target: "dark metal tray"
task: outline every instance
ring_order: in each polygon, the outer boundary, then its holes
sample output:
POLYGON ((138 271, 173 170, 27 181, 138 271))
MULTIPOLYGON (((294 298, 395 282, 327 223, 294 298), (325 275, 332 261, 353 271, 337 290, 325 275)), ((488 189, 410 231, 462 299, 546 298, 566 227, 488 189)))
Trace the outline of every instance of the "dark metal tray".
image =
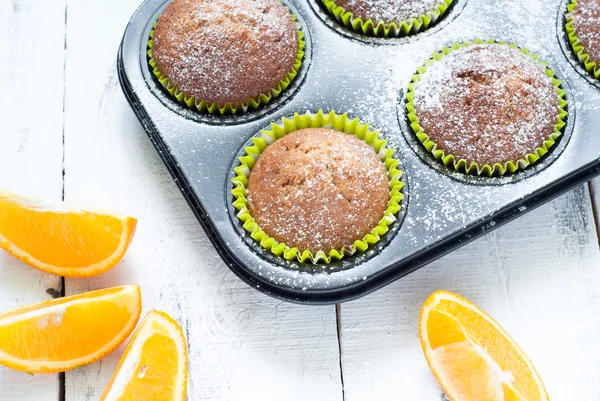
POLYGON ((340 302, 360 297, 413 271, 600 173, 600 86, 578 64, 565 41, 563 21, 566 4, 553 0, 510 1, 484 0, 459 0, 433 28, 408 38, 374 39, 351 33, 331 19, 317 0, 284 0, 298 16, 301 27, 307 34, 307 52, 300 75, 280 99, 267 107, 238 117, 211 117, 185 109, 167 96, 149 70, 146 55, 147 40, 152 24, 166 5, 166 0, 146 0, 131 18, 118 53, 118 72, 122 88, 130 104, 201 224, 225 263, 243 280, 265 293, 288 301, 318 304, 340 302), (406 183, 404 205, 395 229, 376 247, 363 254, 329 265, 303 265, 287 262, 260 249, 245 234, 231 207, 232 171, 239 153, 249 140, 272 121, 308 111, 316 112, 320 109, 347 112, 378 129, 401 161, 406 183), (536 52, 555 69, 567 92, 569 118, 563 136, 550 154, 532 168, 509 177, 499 178, 468 177, 445 169, 416 143, 407 125, 404 107, 404 93, 414 72, 434 52, 451 43, 475 38, 507 40, 536 52))

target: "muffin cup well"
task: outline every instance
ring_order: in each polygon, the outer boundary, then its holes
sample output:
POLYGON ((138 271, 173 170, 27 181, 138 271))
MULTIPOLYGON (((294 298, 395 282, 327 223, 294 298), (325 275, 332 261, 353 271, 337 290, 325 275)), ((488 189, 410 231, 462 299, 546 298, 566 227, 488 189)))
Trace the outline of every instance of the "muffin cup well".
POLYGON ((149 34, 150 38, 148 42, 148 47, 147 54, 149 58, 148 62, 154 75, 169 94, 181 104, 201 112, 216 115, 234 115, 257 109, 262 105, 266 105, 279 96, 292 82, 299 72, 305 54, 304 50, 306 45, 304 38, 304 33, 300 28, 295 14, 291 14, 298 27, 298 49, 295 61, 291 71, 287 73, 286 77, 267 93, 262 94, 255 98, 250 99, 245 102, 238 101, 236 104, 228 103, 221 107, 217 102, 211 103, 187 94, 177 89, 163 73, 159 71, 155 60, 152 53, 153 41, 154 34, 158 20, 154 22, 153 27, 149 34))
POLYGON ((334 0, 320 0, 328 11, 330 15, 347 28, 361 34, 379 37, 402 37, 417 33, 426 29, 444 15, 454 0, 442 0, 436 5, 434 9, 407 21, 381 22, 377 23, 371 19, 364 20, 359 17, 354 17, 352 13, 337 5, 334 0))
POLYGON ((577 57, 580 63, 585 69, 590 74, 597 79, 600 79, 600 65, 590 59, 590 57, 580 43, 575 31, 572 18, 570 14, 576 9, 578 3, 577 0, 572 0, 567 7, 566 19, 567 21, 565 27, 570 44, 573 51, 577 57))
POLYGON ((244 148, 245 154, 239 158, 240 165, 234 169, 235 175, 233 179, 233 205, 237 211, 237 216, 243 224, 243 228, 265 249, 287 260, 296 260, 302 263, 328 263, 359 252, 364 252, 370 246, 378 242, 384 234, 388 232, 390 226, 396 219, 396 215, 401 208, 403 182, 402 177, 403 173, 398 169, 399 161, 393 157, 394 151, 386 147, 387 141, 379 138, 377 132, 370 131, 368 124, 361 124, 358 118, 351 119, 345 114, 340 115, 332 111, 327 114, 320 110, 315 114, 308 112, 302 115, 295 113, 292 118, 283 118, 280 124, 271 123, 270 129, 261 131, 259 136, 252 138, 253 145, 244 148), (369 233, 349 247, 341 249, 322 250, 314 254, 310 251, 291 247, 274 239, 265 233, 250 214, 246 197, 248 180, 251 171, 262 152, 273 142, 290 133, 305 128, 331 128, 357 137, 372 147, 386 167, 389 180, 390 196, 384 215, 377 226, 369 233))
POLYGON ((567 115, 565 96, 566 92, 561 87, 561 81, 555 77, 555 71, 551 70, 546 63, 539 60, 537 55, 532 53, 527 49, 519 48, 515 43, 497 42, 491 39, 486 41, 479 39, 472 41, 458 43, 454 42, 450 47, 445 47, 440 51, 435 53, 422 66, 417 69, 417 74, 413 75, 411 82, 408 87, 406 108, 411 128, 418 139, 429 152, 446 166, 452 168, 457 171, 480 176, 501 176, 507 173, 513 173, 535 163, 548 152, 562 134, 561 130, 566 124, 565 119, 567 115), (469 163, 466 159, 459 159, 450 154, 446 154, 444 150, 438 148, 436 143, 431 140, 420 125, 414 106, 414 96, 415 84, 420 81, 422 74, 433 64, 454 50, 477 44, 496 44, 511 47, 529 56, 543 67, 546 74, 552 81, 559 99, 559 111, 553 133, 533 152, 518 160, 504 163, 496 163, 492 165, 485 164, 481 166, 474 162, 469 163))

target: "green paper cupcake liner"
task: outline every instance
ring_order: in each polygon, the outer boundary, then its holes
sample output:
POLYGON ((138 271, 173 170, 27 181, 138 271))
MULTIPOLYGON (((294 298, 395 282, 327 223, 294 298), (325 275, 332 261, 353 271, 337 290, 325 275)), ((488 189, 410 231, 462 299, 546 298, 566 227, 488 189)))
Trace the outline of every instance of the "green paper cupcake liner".
POLYGON ((334 0, 321 0, 331 16, 347 28, 361 34, 379 37, 401 37, 420 32, 422 30, 426 29, 444 15, 454 0, 442 0, 436 5, 434 9, 423 14, 408 21, 382 22, 377 23, 371 19, 364 20, 359 17, 354 17, 352 13, 337 5, 334 0))
POLYGON ((397 220, 395 216, 400 210, 403 197, 402 190, 404 186, 402 179, 403 173, 398 169, 399 161, 393 157, 394 151, 386 147, 387 141, 379 138, 377 132, 370 131, 368 124, 361 124, 358 118, 351 119, 345 114, 339 115, 333 111, 326 113, 320 110, 315 114, 308 112, 302 115, 295 113, 292 118, 283 118, 280 124, 271 123, 270 129, 261 130, 260 136, 252 138, 253 145, 244 148, 245 154, 239 158, 240 165, 234 169, 235 175, 232 179, 233 187, 233 205, 237 211, 237 216, 242 223, 243 227, 260 246, 274 254, 290 261, 294 259, 302 263, 309 261, 314 264, 321 262, 328 263, 356 253, 365 251, 370 246, 380 241, 381 237, 390 230, 390 226, 397 220), (390 184, 390 198, 384 215, 377 226, 360 240, 355 241, 352 247, 327 251, 320 251, 313 255, 311 251, 291 247, 274 239, 261 230, 254 218, 250 215, 246 194, 249 175, 260 155, 270 144, 288 134, 304 128, 331 128, 349 134, 354 135, 368 144, 375 150, 386 167, 390 184))
POLYGON ((550 148, 555 144, 557 139, 562 135, 561 129, 566 125, 565 119, 567 115, 565 96, 566 92, 561 87, 561 81, 555 77, 555 71, 551 70, 546 63, 539 60, 537 55, 532 53, 527 49, 519 48, 515 43, 497 42, 491 39, 486 41, 479 39, 466 42, 454 43, 449 47, 445 47, 440 51, 435 53, 422 66, 417 69, 417 74, 413 75, 411 82, 408 87, 406 107, 411 128, 418 139, 423 145, 436 159, 441 161, 445 166, 450 167, 457 171, 472 175, 483 176, 501 176, 507 173, 513 173, 535 163, 543 156, 548 153, 550 148), (415 84, 419 82, 423 73, 433 64, 452 51, 468 46, 479 44, 496 44, 511 47, 529 56, 543 66, 546 74, 552 81, 559 99, 559 109, 558 118, 552 134, 535 151, 516 161, 510 161, 503 164, 499 163, 492 165, 485 164, 481 166, 474 162, 469 163, 466 159, 458 159, 450 154, 446 154, 443 150, 438 148, 436 143, 431 140, 420 125, 418 117, 415 112, 414 101, 415 84))
POLYGON ((155 60, 152 53, 153 39, 158 20, 153 25, 153 27, 149 34, 148 48, 147 53, 152 71, 158 80, 168 93, 181 104, 197 111, 215 115, 234 115, 244 113, 250 110, 258 109, 262 105, 266 105, 281 94, 291 83, 297 75, 301 66, 305 54, 304 50, 306 45, 304 38, 304 33, 300 28, 295 14, 291 14, 298 27, 298 49, 295 62, 291 70, 281 82, 268 93, 262 94, 256 98, 249 99, 246 103, 242 102, 237 102, 236 104, 226 103, 223 107, 216 103, 209 103, 204 100, 200 100, 177 89, 163 73, 159 71, 155 60))
POLYGON ((590 57, 580 43, 574 29, 571 14, 575 9, 578 3, 577 0, 572 0, 567 7, 567 12, 566 16, 567 22, 565 26, 570 44, 581 65, 584 67, 587 72, 597 79, 600 79, 600 65, 590 59, 590 57))

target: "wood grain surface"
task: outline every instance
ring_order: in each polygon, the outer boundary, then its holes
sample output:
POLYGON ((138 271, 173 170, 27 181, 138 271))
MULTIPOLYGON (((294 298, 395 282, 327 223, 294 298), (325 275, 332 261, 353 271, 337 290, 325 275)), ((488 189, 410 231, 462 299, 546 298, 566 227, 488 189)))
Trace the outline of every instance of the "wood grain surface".
POLYGON ((364 298, 341 305, 341 346, 346 400, 402 400, 437 401, 441 399, 441 390, 431 374, 421 351, 417 326, 420 307, 430 294, 440 288, 457 292, 478 304, 506 328, 530 357, 544 380, 553 401, 585 400, 600 399, 600 388, 596 379, 600 374, 600 334, 600 293, 596 290, 600 285, 600 253, 588 190, 586 184, 537 209, 391 285, 364 298))
MULTIPOLYGON (((0 120, 0 188, 28 195, 60 200, 62 196, 62 156, 64 49, 64 3, 54 0, 52 4, 27 1, 1 1, 0 6, 0 89, 0 109, 2 113, 0 120)), ((50 299, 60 294, 60 278, 43 273, 28 266, 0 250, 0 311, 50 299)), ((0 400, 54 401, 59 397, 58 375, 32 376, 0 367, 0 400)))
MULTIPOLYGON (((547 385, 553 401, 600 400, 600 298, 600 254, 598 236, 600 201, 600 179, 582 186, 391 285, 357 301, 337 306, 311 307, 288 304, 267 297, 238 280, 218 257, 129 107, 117 82, 115 59, 122 32, 140 0, 72 1, 15 0, 0 2, 0 52, 5 57, 0 65, 1 108, 5 113, 0 121, 0 187, 25 194, 116 210, 139 218, 138 230, 128 254, 116 268, 101 277, 85 280, 65 279, 66 295, 112 286, 133 283, 142 286, 144 310, 159 309, 169 313, 182 324, 190 346, 189 400, 358 401, 379 400, 444 401, 444 395, 426 366, 420 347, 417 329, 418 312, 424 299, 436 289, 452 289, 473 300, 504 325, 531 357, 547 385)), ((0 400, 97 401, 122 354, 123 346, 103 361, 66 373, 63 388, 57 375, 33 376, 0 368, 0 400)), ((61 295, 61 278, 45 275, 0 252, 0 311, 61 295)))

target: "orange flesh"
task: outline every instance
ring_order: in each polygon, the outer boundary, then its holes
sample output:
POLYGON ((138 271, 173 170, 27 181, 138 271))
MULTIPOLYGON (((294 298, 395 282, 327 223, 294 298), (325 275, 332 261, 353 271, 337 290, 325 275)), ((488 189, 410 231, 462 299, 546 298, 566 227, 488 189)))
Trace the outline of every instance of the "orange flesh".
POLYGON ((175 391, 175 377, 177 370, 177 365, 176 350, 174 342, 170 337, 160 334, 155 334, 146 341, 142 348, 142 353, 131 380, 125 388, 121 401, 137 400, 141 401, 150 399, 155 400, 162 400, 173 399, 175 391))
POLYGON ((74 267, 85 267, 90 265, 90 261, 101 261, 107 259, 119 245, 123 228, 123 221, 114 217, 99 215, 87 212, 75 213, 58 213, 50 211, 27 209, 17 204, 0 200, 0 221, 1 233, 7 240, 35 258, 55 266, 74 267), (104 230, 89 230, 89 227, 104 227, 104 230), (40 244, 46 244, 54 246, 40 246, 40 244))
POLYGON ((454 401, 547 401, 548 397, 540 378, 526 355, 501 327, 479 308, 463 298, 451 293, 440 291, 432 295, 423 306, 421 318, 421 340, 427 360, 436 377, 449 397, 454 401))
POLYGON ((100 400, 138 401, 155 400, 171 400, 178 401, 185 400, 187 383, 187 349, 184 336, 179 325, 167 315, 161 312, 151 311, 136 331, 125 352, 109 384, 100 400))
POLYGON ((109 353, 128 337, 138 321, 141 310, 141 300, 139 288, 134 286, 123 286, 44 302, 0 314, 0 363, 19 370, 42 373, 61 371, 92 362, 109 353))
POLYGON ((102 273, 117 264, 124 254, 134 234, 137 220, 133 218, 109 212, 79 209, 61 202, 50 203, 40 200, 34 200, 17 196, 0 190, 0 246, 17 258, 39 269, 54 274, 72 277, 87 277, 102 273))

